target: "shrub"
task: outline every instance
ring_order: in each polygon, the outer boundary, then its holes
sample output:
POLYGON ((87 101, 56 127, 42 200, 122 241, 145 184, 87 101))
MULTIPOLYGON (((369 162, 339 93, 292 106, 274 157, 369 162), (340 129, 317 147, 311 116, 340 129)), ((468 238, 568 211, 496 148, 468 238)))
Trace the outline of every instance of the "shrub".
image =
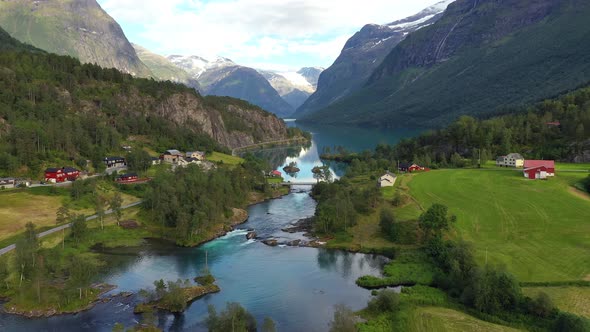
POLYGON ((370 312, 377 313, 388 312, 392 312, 398 309, 399 305, 399 294, 392 290, 385 289, 378 293, 377 296, 368 303, 368 308, 370 312))

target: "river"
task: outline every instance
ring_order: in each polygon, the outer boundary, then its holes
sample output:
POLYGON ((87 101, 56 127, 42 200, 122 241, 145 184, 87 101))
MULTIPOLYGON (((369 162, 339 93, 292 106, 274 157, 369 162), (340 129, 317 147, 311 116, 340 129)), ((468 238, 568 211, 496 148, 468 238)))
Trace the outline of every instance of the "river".
MULTIPOLYGON (((117 249, 104 253, 109 266, 100 277, 101 281, 119 286, 111 294, 127 291, 136 293, 139 289, 152 286, 154 280, 192 279, 204 269, 206 254, 208 266, 221 289, 220 293, 209 295, 192 303, 183 314, 175 315, 164 313, 158 313, 158 325, 166 331, 204 331, 208 305, 213 304, 219 311, 228 302, 239 302, 253 314, 260 324, 265 317, 272 317, 279 331, 327 331, 333 315, 334 305, 345 304, 355 310, 362 309, 370 298, 370 292, 355 285, 355 280, 364 274, 380 275, 382 266, 386 261, 384 257, 324 249, 285 247, 269 247, 258 241, 246 239, 247 229, 254 229, 261 238, 273 237, 281 239, 303 238, 302 234, 287 234, 280 230, 298 220, 314 215, 315 203, 308 193, 310 187, 296 185, 288 196, 248 207, 249 220, 235 231, 197 248, 180 248, 161 241, 148 241, 144 247, 117 249)), ((36 319, 30 319, 0 313, 0 331, 110 331, 117 321, 129 328, 141 318, 133 313, 133 306, 139 300, 135 295, 126 298, 118 297, 107 303, 100 303, 92 309, 78 314, 36 319)), ((289 177, 293 182, 311 179, 311 168, 320 163, 319 152, 322 147, 345 141, 347 149, 359 151, 381 142, 393 143, 403 136, 369 131, 343 129, 341 132, 303 127, 313 133, 313 142, 308 148, 280 149, 265 152, 265 156, 280 166, 295 160, 302 170, 296 177, 289 177)))

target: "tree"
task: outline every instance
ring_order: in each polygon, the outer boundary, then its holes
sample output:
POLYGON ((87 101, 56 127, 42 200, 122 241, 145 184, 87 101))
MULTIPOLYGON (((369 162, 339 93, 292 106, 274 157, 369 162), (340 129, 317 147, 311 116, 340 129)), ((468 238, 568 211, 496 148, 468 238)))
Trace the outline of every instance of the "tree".
POLYGON ((117 225, 119 225, 121 217, 122 217, 122 198, 120 193, 118 192, 117 191, 111 200, 110 199, 109 206, 116 219, 117 223, 117 225))
POLYGON ((590 330, 590 321, 582 317, 577 316, 573 314, 565 312, 560 312, 553 328, 553 331, 558 332, 586 332, 590 330))
POLYGON ((83 215, 74 215, 71 219, 71 230, 70 237, 72 237, 76 243, 78 243, 86 236, 88 229, 87 230, 86 217, 83 215))
POLYGON ((253 332, 257 331, 257 326, 256 321, 252 315, 238 303, 232 302, 226 304, 226 308, 222 312, 218 314, 214 306, 209 304, 208 310, 209 314, 206 320, 207 327, 210 332, 226 332, 230 331, 235 332, 253 332))
POLYGON ((456 216, 448 216, 448 208, 444 205, 436 203, 434 204, 425 212, 419 217, 419 224, 420 228, 424 231, 426 238, 429 240, 435 237, 441 237, 444 230, 448 230, 452 222, 456 220, 456 216))
POLYGON ((261 329, 262 332, 276 332, 276 326, 274 322, 270 317, 266 317, 263 322, 261 329))
MULTIPOLYGON (((70 219, 70 211, 68 206, 67 205, 63 205, 57 210, 56 217, 56 224, 62 224, 66 222, 70 219)), ((65 247, 65 228, 63 228, 62 231, 62 249, 66 248, 65 247)))
POLYGON ((105 210, 105 201, 103 197, 99 195, 98 194, 95 198, 95 211, 97 218, 99 221, 101 225, 101 229, 104 229, 104 219, 106 211, 105 210))
POLYGON ((40 246, 35 229, 35 225, 30 222, 26 224, 25 236, 16 242, 15 257, 15 263, 19 271, 20 276, 19 287, 21 286, 23 281, 31 278, 35 267, 37 255, 40 246))
POLYGON ((399 294, 392 290, 383 290, 378 293, 376 297, 369 302, 368 307, 369 311, 376 313, 393 312, 398 309, 399 303, 399 294))
POLYGON ((553 302, 547 293, 543 292, 539 292, 535 298, 532 302, 532 306, 531 311, 536 315, 540 317, 548 317, 556 311, 555 306, 553 302))
POLYGON ((330 332, 355 332, 359 330, 356 327, 357 320, 354 312, 348 307, 344 305, 336 305, 333 320, 330 324, 330 332))
POLYGON ((392 241, 397 241, 398 237, 398 232, 397 227, 395 224, 395 218, 394 214, 392 210, 388 208, 382 208, 380 215, 380 226, 381 230, 385 237, 392 241))
POLYGON ((127 166, 130 171, 143 172, 147 171, 151 165, 152 161, 151 162, 151 157, 145 150, 141 149, 135 149, 127 155, 127 166))

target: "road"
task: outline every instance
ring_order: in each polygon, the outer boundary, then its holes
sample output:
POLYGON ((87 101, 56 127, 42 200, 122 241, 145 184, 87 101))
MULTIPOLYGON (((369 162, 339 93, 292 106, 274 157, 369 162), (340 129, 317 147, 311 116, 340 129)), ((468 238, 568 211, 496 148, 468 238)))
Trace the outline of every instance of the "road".
MULTIPOLYGON (((48 230, 37 234, 38 239, 54 233, 58 232, 67 228, 71 227, 72 223, 68 223, 48 230)), ((0 249, 0 256, 1 256, 15 249, 16 247, 14 243, 8 246, 0 249)), ((139 201, 121 207, 121 209, 125 209, 140 205, 144 201, 139 201)), ((97 219, 97 215, 93 215, 86 218, 86 221, 97 219)), ((105 211, 106 216, 107 215, 113 212, 111 208, 105 211)))

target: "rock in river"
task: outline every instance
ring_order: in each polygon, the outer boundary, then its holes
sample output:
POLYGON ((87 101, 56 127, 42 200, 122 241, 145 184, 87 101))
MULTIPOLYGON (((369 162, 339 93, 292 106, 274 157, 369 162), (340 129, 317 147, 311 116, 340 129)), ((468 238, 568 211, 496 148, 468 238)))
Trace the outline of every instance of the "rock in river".
POLYGON ((278 245, 278 241, 275 239, 267 239, 263 241, 261 241, 265 244, 269 246, 276 246, 278 245))
POLYGON ((246 237, 248 240, 253 239, 255 239, 257 235, 255 231, 249 231, 246 235, 246 237))

